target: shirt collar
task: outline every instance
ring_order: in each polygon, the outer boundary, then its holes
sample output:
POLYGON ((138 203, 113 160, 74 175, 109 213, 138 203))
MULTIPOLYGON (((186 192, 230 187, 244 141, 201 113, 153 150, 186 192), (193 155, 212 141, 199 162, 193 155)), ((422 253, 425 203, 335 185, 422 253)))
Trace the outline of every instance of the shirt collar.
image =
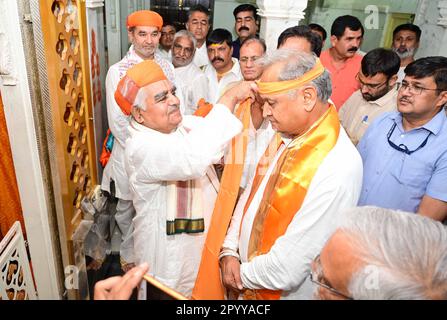
MULTIPOLYGON (((429 131, 435 135, 438 135, 442 129, 445 125, 446 120, 447 116, 444 110, 444 108, 442 108, 431 120, 422 126, 418 128, 412 129, 415 130, 422 128, 429 131)), ((394 120, 398 126, 403 133, 402 115, 400 112, 396 112, 396 113, 391 115, 390 118, 394 120)))
MULTIPOLYGON (((223 76, 223 78, 227 76, 227 75, 231 73, 237 76, 238 75, 240 74, 240 67, 238 59, 232 57, 233 65, 232 69, 223 76)), ((208 65, 211 67, 217 78, 217 71, 212 64, 208 65)))

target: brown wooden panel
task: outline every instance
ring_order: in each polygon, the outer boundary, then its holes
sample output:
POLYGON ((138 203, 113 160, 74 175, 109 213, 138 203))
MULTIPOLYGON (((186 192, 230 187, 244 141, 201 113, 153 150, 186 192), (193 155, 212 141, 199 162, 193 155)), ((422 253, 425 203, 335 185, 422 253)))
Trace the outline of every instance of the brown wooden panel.
MULTIPOLYGON (((41 20, 45 46, 45 53, 48 75, 53 129, 55 138, 55 151, 53 155, 57 168, 53 175, 57 175, 56 180, 57 188, 61 192, 64 224, 67 242, 71 240, 73 234, 82 218, 80 207, 81 200, 91 189, 96 183, 96 158, 94 143, 93 124, 90 88, 90 69, 88 59, 88 48, 85 7, 84 1, 78 0, 41 0, 40 5, 41 20)), ((73 261, 71 246, 68 242, 67 245, 71 256, 69 260, 73 261)))

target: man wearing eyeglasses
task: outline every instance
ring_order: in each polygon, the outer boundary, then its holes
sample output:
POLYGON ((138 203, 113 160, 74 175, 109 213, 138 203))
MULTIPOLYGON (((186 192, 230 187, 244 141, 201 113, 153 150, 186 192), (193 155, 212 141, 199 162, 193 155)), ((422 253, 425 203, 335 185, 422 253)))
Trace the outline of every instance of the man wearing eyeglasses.
POLYGON ((393 51, 381 48, 377 48, 369 52, 363 58, 361 64, 361 69, 357 75, 357 79, 360 84, 360 89, 353 94, 346 102, 339 111, 340 121, 348 134, 352 142, 356 145, 363 135, 370 124, 379 116, 385 112, 396 110, 397 92, 396 88, 397 74, 400 64, 400 59, 393 51))
POLYGON ((406 75, 398 92, 397 104, 398 112, 387 113, 378 118, 368 129, 357 147, 362 157, 364 165, 364 174, 362 191, 359 202, 359 206, 368 205, 373 205, 386 208, 402 210, 417 213, 442 221, 447 218, 447 121, 446 114, 443 109, 447 102, 447 57, 428 57, 419 59, 408 65, 405 71, 406 75))
POLYGON ((346 211, 337 230, 326 243, 321 252, 313 261, 310 279, 315 285, 314 297, 318 299, 331 300, 349 299, 362 300, 445 300, 447 295, 447 280, 445 276, 445 271, 447 267, 447 229, 440 223, 424 217, 399 211, 375 207, 358 207, 346 211))

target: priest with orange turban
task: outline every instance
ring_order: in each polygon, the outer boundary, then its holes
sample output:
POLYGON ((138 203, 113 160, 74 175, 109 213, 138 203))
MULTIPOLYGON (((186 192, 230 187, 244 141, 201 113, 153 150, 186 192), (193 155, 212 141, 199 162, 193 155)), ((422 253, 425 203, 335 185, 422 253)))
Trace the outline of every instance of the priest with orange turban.
MULTIPOLYGON (((114 98, 124 114, 131 114, 129 137, 126 141, 125 156, 125 166, 129 181, 131 198, 136 209, 134 239, 135 257, 137 263, 148 262, 150 274, 167 286, 190 298, 197 273, 204 241, 218 188, 217 176, 213 178, 208 174, 212 164, 220 160, 229 141, 241 131, 243 125, 233 114, 234 107, 249 95, 254 96, 250 84, 244 84, 232 90, 219 101, 205 117, 189 116, 182 116, 175 88, 155 61, 148 60, 129 69, 118 85, 114 98)), ((157 298, 156 294, 142 286, 139 293, 140 298, 157 298)))
POLYGON ((194 288, 193 299, 217 299, 238 297, 245 299, 311 299, 315 288, 309 278, 312 263, 333 231, 342 210, 356 205, 360 192, 362 180, 362 163, 359 154, 340 125, 336 108, 327 101, 331 94, 331 84, 329 75, 315 55, 284 50, 278 50, 261 59, 264 69, 261 79, 257 82, 260 98, 263 102, 263 116, 269 120, 276 134, 258 164, 255 176, 238 202, 218 258, 220 262, 221 275, 214 264, 204 273, 199 273, 198 278, 207 279, 207 286, 194 288))
MULTIPOLYGON (((141 10, 128 15, 126 24, 129 40, 132 44, 124 58, 109 68, 106 79, 106 98, 108 123, 111 134, 105 140, 114 144, 107 144, 109 152, 103 152, 101 163, 105 166, 102 179, 101 189, 108 193, 112 199, 116 199, 116 213, 111 215, 110 228, 100 227, 99 230, 111 230, 111 246, 110 251, 114 254, 119 253, 121 264, 124 272, 134 265, 135 259, 133 252, 133 241, 132 237, 133 227, 131 222, 136 213, 132 203, 127 174, 124 167, 124 152, 125 142, 128 137, 128 129, 130 122, 129 114, 124 114, 115 100, 115 92, 119 82, 125 75, 128 69, 144 61, 149 60, 156 62, 170 81, 180 87, 174 76, 174 68, 171 63, 164 59, 156 53, 163 23, 163 19, 158 13, 148 10, 141 10)), ((87 249, 87 256, 91 250, 93 256, 97 256, 96 251, 87 249)), ((179 90, 177 94, 182 102, 182 94, 179 90)), ((102 261, 105 257, 95 257, 102 261)))

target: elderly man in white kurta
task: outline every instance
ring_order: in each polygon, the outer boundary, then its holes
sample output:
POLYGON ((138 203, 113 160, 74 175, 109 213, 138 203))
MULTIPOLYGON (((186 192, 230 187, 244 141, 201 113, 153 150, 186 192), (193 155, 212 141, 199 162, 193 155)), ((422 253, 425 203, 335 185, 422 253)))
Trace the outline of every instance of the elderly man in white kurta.
POLYGON ((355 206, 360 193, 362 178, 362 163, 359 155, 340 124, 335 107, 327 102, 331 92, 330 76, 314 55, 284 50, 278 50, 264 60, 265 69, 258 85, 260 96, 264 100, 263 113, 277 133, 258 165, 256 175, 237 205, 220 255, 223 281, 229 292, 241 294, 244 299, 311 299, 313 291, 312 284, 306 280, 310 271, 311 260, 318 254, 335 227, 341 209, 355 206))
POLYGON ((124 166, 124 150, 125 142, 128 136, 129 116, 122 113, 114 98, 114 94, 120 79, 124 77, 128 69, 137 64, 148 59, 157 62, 170 80, 174 82, 174 68, 170 63, 155 53, 160 37, 160 32, 163 22, 162 18, 158 13, 148 10, 135 11, 127 19, 128 36, 132 45, 124 58, 119 62, 111 66, 106 77, 107 108, 108 124, 114 139, 112 153, 103 173, 101 189, 110 193, 118 199, 115 217, 118 228, 114 230, 121 234, 121 244, 120 253, 122 266, 125 271, 134 263, 132 234, 133 230, 131 222, 135 212, 131 199, 127 175, 124 166))
POLYGON ((208 92, 209 90, 208 81, 204 73, 192 62, 195 55, 196 40, 191 32, 184 30, 175 33, 172 50, 172 62, 175 68, 175 75, 177 79, 181 79, 183 96, 184 96, 185 106, 185 115, 193 115, 197 108, 199 100, 203 99, 208 102, 208 92))
MULTIPOLYGON (((179 111, 179 101, 175 96, 175 89, 157 65, 150 60, 131 68, 119 84, 116 95, 116 100, 123 109, 131 109, 132 117, 130 129, 130 138, 126 141, 125 160, 133 202, 137 212, 134 222, 135 253, 138 263, 149 262, 150 273, 164 284, 185 295, 190 296, 197 272, 208 223, 214 202, 209 195, 203 192, 207 172, 211 164, 221 158, 228 142, 242 130, 241 122, 232 114, 235 105, 248 95, 249 85, 236 88, 223 97, 220 101, 205 118, 190 116, 182 117, 179 111)), ((140 297, 145 297, 144 285, 140 292, 140 297)))

